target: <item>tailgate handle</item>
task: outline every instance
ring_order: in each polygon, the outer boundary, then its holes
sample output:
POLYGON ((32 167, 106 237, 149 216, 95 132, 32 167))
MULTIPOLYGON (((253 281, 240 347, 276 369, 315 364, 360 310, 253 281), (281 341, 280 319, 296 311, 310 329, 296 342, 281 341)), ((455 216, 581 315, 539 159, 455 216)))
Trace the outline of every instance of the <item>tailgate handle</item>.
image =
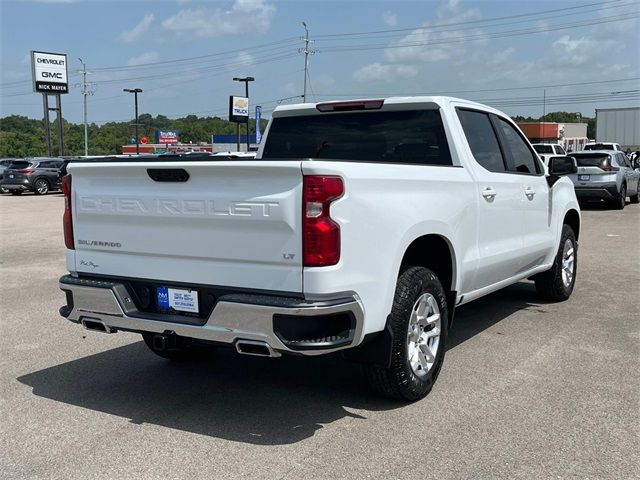
POLYGON ((189 175, 187 171, 181 168, 169 169, 147 169, 147 173, 152 180, 159 182, 185 182, 189 179, 189 175))

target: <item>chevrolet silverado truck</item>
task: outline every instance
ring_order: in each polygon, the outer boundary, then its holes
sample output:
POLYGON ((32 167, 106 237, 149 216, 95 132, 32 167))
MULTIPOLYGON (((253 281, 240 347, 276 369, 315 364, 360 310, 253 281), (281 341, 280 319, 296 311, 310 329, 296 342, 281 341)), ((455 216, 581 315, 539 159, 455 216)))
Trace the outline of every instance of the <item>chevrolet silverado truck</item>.
POLYGON ((63 219, 68 274, 58 282, 67 298, 60 315, 93 331, 139 333, 153 353, 172 360, 199 358, 219 346, 233 347, 241 354, 275 357, 285 354, 320 355, 342 351, 346 359, 362 363, 365 376, 374 391, 410 402, 428 394, 440 372, 455 308, 521 280, 532 279, 541 296, 558 302, 570 298, 576 279, 580 212, 571 180, 563 176, 576 172, 575 158, 555 157, 546 171, 534 149, 508 116, 488 106, 449 97, 405 97, 280 106, 274 111, 256 158, 225 158, 202 155, 96 159, 69 163, 63 185, 66 204, 63 219))

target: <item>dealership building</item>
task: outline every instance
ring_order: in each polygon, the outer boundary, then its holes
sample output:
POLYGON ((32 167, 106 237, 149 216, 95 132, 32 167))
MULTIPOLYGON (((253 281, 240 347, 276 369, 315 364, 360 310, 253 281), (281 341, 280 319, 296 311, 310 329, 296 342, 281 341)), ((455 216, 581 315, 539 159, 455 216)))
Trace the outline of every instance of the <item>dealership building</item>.
POLYGON ((588 143, 587 132, 587 123, 567 123, 545 122, 518 122, 518 126, 532 143, 556 143, 561 145, 568 151, 577 151, 582 150, 584 144, 588 143))

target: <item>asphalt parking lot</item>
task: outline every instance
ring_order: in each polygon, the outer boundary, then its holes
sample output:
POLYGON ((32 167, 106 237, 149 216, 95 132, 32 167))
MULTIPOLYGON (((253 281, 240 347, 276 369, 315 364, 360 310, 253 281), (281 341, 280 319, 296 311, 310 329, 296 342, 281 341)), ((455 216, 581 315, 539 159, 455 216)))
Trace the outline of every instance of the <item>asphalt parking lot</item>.
POLYGON ((367 390, 357 365, 343 363, 340 357, 262 359, 221 352, 205 363, 173 364, 154 356, 134 334, 106 335, 85 331, 61 318, 57 312, 64 299, 56 281, 65 271, 61 225, 62 195, 0 197, 1 282, 0 389, 0 478, 48 478, 65 479, 130 478, 284 478, 288 479, 339 478, 591 478, 640 478, 640 205, 628 205, 622 212, 593 207, 583 212, 576 291, 568 302, 553 305, 538 301, 532 283, 523 282, 458 309, 443 370, 431 395, 413 405, 381 400, 367 390))

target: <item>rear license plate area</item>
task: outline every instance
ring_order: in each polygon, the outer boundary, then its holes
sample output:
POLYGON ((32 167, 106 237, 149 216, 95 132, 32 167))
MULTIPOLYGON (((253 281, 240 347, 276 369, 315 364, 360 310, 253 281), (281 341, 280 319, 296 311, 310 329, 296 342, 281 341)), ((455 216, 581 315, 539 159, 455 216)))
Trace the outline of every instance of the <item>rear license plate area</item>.
POLYGON ((578 180, 581 181, 589 181, 590 179, 590 175, 586 175, 582 174, 584 175, 578 175, 578 180))
POLYGON ((198 290, 168 287, 164 286, 156 287, 156 301, 159 313, 169 313, 190 314, 198 317, 200 313, 199 294, 198 290))

